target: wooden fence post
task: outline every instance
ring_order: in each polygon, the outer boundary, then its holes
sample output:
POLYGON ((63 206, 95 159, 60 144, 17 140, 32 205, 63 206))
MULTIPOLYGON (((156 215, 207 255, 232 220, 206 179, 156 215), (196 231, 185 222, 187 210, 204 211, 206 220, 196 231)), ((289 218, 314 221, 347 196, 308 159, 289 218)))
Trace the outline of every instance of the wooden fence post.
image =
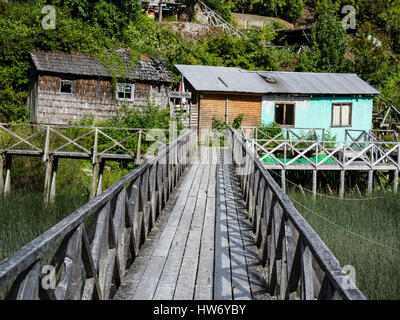
POLYGON ((397 194, 398 193, 398 189, 399 175, 399 170, 395 170, 394 173, 394 185, 393 190, 394 194, 397 194))

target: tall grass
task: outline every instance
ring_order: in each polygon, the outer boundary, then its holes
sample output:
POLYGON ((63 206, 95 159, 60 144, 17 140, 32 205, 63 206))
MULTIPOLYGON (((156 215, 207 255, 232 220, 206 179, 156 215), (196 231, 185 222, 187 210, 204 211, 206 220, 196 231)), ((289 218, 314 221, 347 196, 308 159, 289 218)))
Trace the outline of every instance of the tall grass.
MULTIPOLYGON (((316 231, 338 259, 342 266, 350 265, 356 268, 356 284, 368 299, 400 299, 400 197, 392 194, 377 194, 373 197, 383 197, 375 200, 352 201, 335 199, 320 196, 313 202, 311 195, 304 196, 294 192, 288 192, 289 197, 293 199, 294 204, 298 210, 316 231)), ((353 194, 352 198, 357 198, 353 194)))
MULTIPOLYGON (((54 203, 45 206, 43 201, 44 165, 40 158, 17 157, 13 161, 13 167, 11 171, 12 193, 5 197, 0 196, 0 262, 53 226, 89 200, 92 175, 92 167, 89 160, 78 160, 60 159, 57 173, 56 196, 54 203)), ((106 162, 103 179, 103 191, 105 189, 128 173, 130 169, 120 169, 118 162, 106 162)))
POLYGON ((0 210, 0 262, 24 246, 64 218, 87 201, 85 197, 71 188, 58 195, 53 204, 45 206, 43 200, 43 193, 30 193, 14 192, 10 195, 0 199, 1 203, 0 210))

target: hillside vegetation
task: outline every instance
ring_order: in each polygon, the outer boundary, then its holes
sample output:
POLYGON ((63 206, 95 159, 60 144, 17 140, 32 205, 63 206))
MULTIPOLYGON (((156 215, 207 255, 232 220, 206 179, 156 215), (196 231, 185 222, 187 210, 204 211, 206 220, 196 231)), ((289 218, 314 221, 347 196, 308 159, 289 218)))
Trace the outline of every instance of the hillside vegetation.
MULTIPOLYGON (((174 73, 173 64, 199 64, 233 66, 253 70, 273 70, 331 72, 354 72, 383 92, 383 96, 399 103, 400 68, 399 64, 400 44, 400 5, 400 1, 374 0, 329 1, 319 0, 248 0, 204 0, 207 4, 228 20, 232 21, 231 11, 275 16, 287 19, 294 24, 302 22, 302 13, 306 10, 315 14, 312 36, 308 45, 312 48, 297 55, 297 49, 268 47, 263 46, 261 42, 270 43, 277 35, 272 26, 262 30, 249 32, 248 39, 236 39, 226 35, 220 35, 206 40, 185 42, 179 34, 166 27, 159 27, 157 23, 143 15, 137 1, 118 1, 102 0, 98 1, 56 0, 51 1, 32 0, 24 3, 0 3, 0 122, 28 122, 28 115, 25 104, 27 98, 30 75, 29 52, 36 49, 73 53, 78 51, 87 53, 99 58, 106 65, 118 64, 117 58, 111 59, 106 53, 120 47, 130 47, 136 60, 141 53, 162 59, 174 73), (347 35, 341 25, 342 7, 350 2, 356 7, 357 34, 347 35), (43 29, 41 24, 44 16, 41 8, 46 4, 53 4, 56 8, 56 29, 43 29), (373 42, 374 38, 381 42, 381 46, 373 42)), ((187 0, 188 5, 194 4, 194 0, 187 0)))

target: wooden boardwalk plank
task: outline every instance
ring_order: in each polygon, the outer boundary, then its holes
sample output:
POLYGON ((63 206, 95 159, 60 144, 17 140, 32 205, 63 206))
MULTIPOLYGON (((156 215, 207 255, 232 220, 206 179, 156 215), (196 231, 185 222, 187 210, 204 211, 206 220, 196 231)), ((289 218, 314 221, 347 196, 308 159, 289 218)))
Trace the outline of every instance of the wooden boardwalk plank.
POLYGON ((232 189, 230 168, 227 166, 223 167, 224 172, 226 200, 227 208, 227 216, 229 239, 230 252, 233 296, 234 300, 249 300, 252 298, 250 288, 245 257, 241 232, 239 225, 235 197, 232 189))
MULTIPOLYGON (((169 300, 173 298, 175 293, 178 279, 182 265, 184 265, 183 260, 183 256, 185 251, 185 247, 187 242, 193 215, 196 205, 196 198, 189 196, 191 188, 189 187, 188 186, 186 195, 188 196, 185 201, 186 205, 183 211, 182 216, 177 227, 168 256, 167 260, 155 293, 155 300, 162 296, 162 297, 169 300)), ((191 177, 193 180, 191 186, 192 188, 195 182, 202 178, 204 170, 197 165, 198 169, 196 175, 191 177)), ((178 202, 183 200, 181 198, 178 202)))
POLYGON ((217 165, 217 170, 218 174, 217 179, 219 183, 216 190, 218 192, 219 204, 216 211, 215 232, 215 245, 214 290, 214 299, 219 300, 232 300, 231 266, 230 265, 229 238, 227 220, 227 212, 225 188, 224 174, 221 165, 217 165))
POLYGON ((171 198, 146 241, 114 298, 119 299, 154 299, 159 300, 186 299, 207 300, 268 299, 264 270, 261 266, 260 261, 238 181, 235 175, 233 166, 225 164, 230 150, 221 148, 218 155, 212 152, 218 149, 201 148, 192 160, 192 164, 185 171, 184 175, 173 192, 171 198), (217 159, 221 164, 212 163, 217 159), (218 207, 215 200, 219 200, 218 207))
MULTIPOLYGON (((236 205, 239 226, 243 243, 243 254, 245 258, 245 263, 247 267, 248 277, 250 286, 251 294, 253 300, 269 300, 270 296, 267 292, 267 285, 263 267, 262 267, 251 226, 246 209, 246 206, 242 198, 239 181, 236 177, 231 178, 232 188, 236 205)), ((234 169, 232 167, 232 174, 234 169)))
POLYGON ((190 187, 193 180, 193 176, 197 171, 197 166, 189 166, 185 171, 183 177, 176 187, 176 191, 174 192, 166 206, 163 210, 159 218, 140 251, 139 255, 136 259, 122 282, 120 287, 115 296, 114 299, 132 299, 139 285, 143 278, 144 273, 154 251, 155 250, 165 226, 170 221, 171 217, 170 213, 180 204, 177 204, 177 200, 181 198, 181 191, 185 194, 190 187))

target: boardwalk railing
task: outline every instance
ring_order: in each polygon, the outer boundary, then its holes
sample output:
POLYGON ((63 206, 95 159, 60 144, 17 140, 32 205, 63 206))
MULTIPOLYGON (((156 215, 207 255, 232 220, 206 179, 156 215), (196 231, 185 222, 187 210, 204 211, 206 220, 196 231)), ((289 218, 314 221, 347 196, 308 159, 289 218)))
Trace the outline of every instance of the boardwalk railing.
POLYGON ((251 130, 250 131, 243 127, 240 134, 248 139, 252 149, 259 154, 260 158, 264 165, 273 169, 288 169, 292 168, 317 170, 320 169, 345 170, 351 168, 355 170, 400 170, 400 142, 393 142, 379 141, 373 134, 363 131, 359 131, 353 130, 346 133, 346 139, 349 140, 344 142, 328 141, 320 138, 320 133, 324 129, 313 129, 306 132, 305 136, 301 137, 290 129, 284 129, 276 135, 269 135, 257 128, 246 128, 251 130))
POLYGON ((257 154, 249 148, 251 142, 242 136, 235 130, 231 129, 232 142, 230 147, 232 148, 233 160, 237 167, 237 172, 251 221, 262 264, 267 270, 267 282, 270 294, 276 296, 280 299, 302 299, 306 300, 327 299, 366 300, 364 296, 344 271, 333 254, 302 216, 263 166, 257 154))
POLYGON ((114 184, 104 192, 78 209, 66 218, 0 264, 0 290, 5 291, 7 299, 55 299, 59 300, 72 299, 108 299, 112 297, 139 251, 162 209, 165 205, 171 192, 189 161, 189 154, 196 143, 196 131, 190 130, 169 144, 155 156, 141 165, 114 184))
POLYGON ((163 148, 169 140, 179 135, 181 131, 173 129, 169 130, 158 129, 94 127, 34 124, 12 124, 0 123, 0 170, 2 174, 5 159, 6 175, 5 183, 0 173, 0 192, 4 190, 5 194, 9 193, 11 188, 11 173, 12 161, 14 156, 41 157, 45 165, 46 171, 44 190, 45 201, 53 200, 55 196, 56 176, 59 158, 78 159, 86 159, 91 160, 93 168, 91 193, 90 194, 91 199, 102 191, 101 181, 106 160, 119 161, 134 161, 138 164, 145 160, 146 153, 150 150, 154 153, 163 148))
MULTIPOLYGON (((131 128, 97 127, 32 124, 18 124, 0 123, 0 154, 13 155, 42 156, 44 160, 51 156, 62 158, 75 158, 86 159, 103 158, 113 160, 134 160, 138 161, 144 154, 143 146, 146 142, 157 142, 161 147, 165 146, 171 130, 155 129, 131 128)), ((174 130, 175 134, 180 131, 174 130)))

